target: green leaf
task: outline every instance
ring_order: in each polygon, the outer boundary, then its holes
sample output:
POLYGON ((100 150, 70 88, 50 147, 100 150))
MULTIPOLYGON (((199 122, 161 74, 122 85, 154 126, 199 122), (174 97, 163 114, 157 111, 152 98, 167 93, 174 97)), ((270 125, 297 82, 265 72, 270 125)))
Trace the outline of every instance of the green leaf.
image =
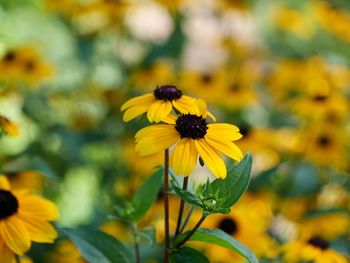
POLYGON ((173 263, 209 263, 209 261, 206 256, 201 253, 193 248, 187 247, 181 247, 181 248, 173 252, 170 256, 170 262, 173 263))
POLYGON ((82 228, 78 229, 61 228, 60 231, 69 237, 69 238, 77 247, 83 258, 92 263, 131 263, 133 260, 133 256, 132 254, 125 245, 113 237, 102 232, 96 229, 82 228))
POLYGON ((156 230, 154 226, 150 226, 148 227, 147 227, 137 231, 137 236, 140 237, 140 240, 147 244, 151 246, 155 246, 154 245, 156 241, 156 230))
POLYGON ((178 184, 176 180, 172 180, 171 183, 174 190, 180 197, 181 198, 187 202, 193 205, 203 208, 203 207, 201 199, 194 194, 186 190, 181 189, 178 184))
POLYGON ((227 177, 223 180, 217 179, 212 184, 212 191, 216 193, 218 200, 218 207, 223 208, 229 208, 233 206, 237 202, 247 189, 250 181, 251 175, 252 160, 252 156, 248 153, 241 162, 232 168, 228 173, 227 177))
MULTIPOLYGON (((251 263, 258 263, 258 260, 252 251, 245 246, 223 231, 218 229, 211 229, 199 228, 191 237, 189 240, 192 241, 199 241, 218 245, 226 248, 244 257, 251 263)), ((185 238, 188 233, 188 231, 179 236, 176 240, 175 243, 179 244, 183 238, 185 238)))
POLYGON ((25 171, 34 171, 42 173, 44 175, 51 177, 56 177, 55 173, 51 168, 45 161, 38 157, 28 157, 24 156, 26 157, 21 157, 11 161, 6 164, 1 168, 1 172, 6 174, 17 173, 25 171))
POLYGON ((162 184, 163 173, 163 169, 158 169, 158 171, 150 177, 145 182, 138 191, 132 200, 130 204, 130 211, 128 214, 130 218, 136 222, 143 218, 143 217, 152 205, 156 199, 159 191, 162 184))

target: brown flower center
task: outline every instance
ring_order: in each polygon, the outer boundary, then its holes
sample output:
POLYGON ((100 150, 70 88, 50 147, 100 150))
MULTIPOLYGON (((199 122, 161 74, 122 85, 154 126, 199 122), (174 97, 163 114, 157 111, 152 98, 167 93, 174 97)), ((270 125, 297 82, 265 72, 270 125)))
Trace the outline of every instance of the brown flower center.
POLYGON ((0 190, 0 220, 8 217, 16 213, 17 213, 19 205, 18 202, 17 198, 9 191, 5 190, 0 190))

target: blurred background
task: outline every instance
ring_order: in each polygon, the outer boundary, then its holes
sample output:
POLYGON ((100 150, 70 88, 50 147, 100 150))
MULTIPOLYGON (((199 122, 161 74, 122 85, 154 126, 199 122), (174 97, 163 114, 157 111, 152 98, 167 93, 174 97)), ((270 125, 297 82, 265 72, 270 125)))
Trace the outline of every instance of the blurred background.
MULTIPOLYGON (((122 225, 109 220, 107 215, 113 213, 114 204, 124 198, 130 198, 157 165, 162 163, 162 154, 141 159, 134 151, 133 137, 136 131, 147 124, 145 118, 126 124, 122 122, 121 104, 131 97, 153 91, 157 85, 174 84, 186 94, 206 100, 210 110, 220 122, 228 122, 239 126, 244 137, 237 143, 243 151, 252 153, 254 161, 253 178, 248 192, 230 214, 209 217, 205 226, 220 228, 250 247, 263 262, 284 262, 291 244, 298 244, 303 248, 311 245, 320 248, 311 238, 318 238, 328 245, 322 250, 349 257, 350 249, 350 177, 350 131, 349 107, 350 99, 350 2, 345 0, 318 1, 215 0, 0 0, 0 130, 3 135, 0 139, 0 172, 6 174, 16 188, 29 188, 54 200, 59 205, 61 217, 57 225, 70 227, 88 225, 96 226, 126 242, 131 240, 122 225)), ((71 243, 61 240, 54 245, 35 245, 29 254, 35 262, 83 262, 71 243)), ((201 246, 212 262, 240 262, 240 258, 225 250, 210 246, 201 246)), ((160 199, 143 224, 156 224, 158 241, 162 239, 162 212, 160 199)), ((175 226, 178 201, 174 197, 171 210, 175 226)))

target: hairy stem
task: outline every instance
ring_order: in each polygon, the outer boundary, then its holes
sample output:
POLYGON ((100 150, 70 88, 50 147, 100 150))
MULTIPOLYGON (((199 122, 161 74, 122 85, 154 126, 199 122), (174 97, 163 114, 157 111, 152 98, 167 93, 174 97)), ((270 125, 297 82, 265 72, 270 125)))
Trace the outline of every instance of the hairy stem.
POLYGON ((193 228, 179 244, 177 244, 176 248, 177 248, 181 246, 187 242, 190 238, 197 230, 206 218, 205 214, 204 216, 203 214, 201 218, 193 228))
POLYGON ((139 236, 138 238, 136 231, 137 231, 137 227, 138 226, 134 225, 133 224, 132 229, 134 237, 134 247, 136 263, 141 263, 140 249, 139 244, 139 236))
POLYGON ((191 216, 195 208, 196 207, 192 206, 189 211, 187 215, 181 228, 180 229, 179 234, 181 234, 184 230, 187 224, 188 223, 191 216))
MULTIPOLYGON (((182 198, 181 200, 179 210, 178 216, 176 229, 175 233, 175 237, 179 235, 180 231, 180 228, 182 223, 182 219, 184 210, 185 202, 182 198)), ((186 177, 184 177, 182 190, 186 190, 188 185, 189 176, 186 177)))

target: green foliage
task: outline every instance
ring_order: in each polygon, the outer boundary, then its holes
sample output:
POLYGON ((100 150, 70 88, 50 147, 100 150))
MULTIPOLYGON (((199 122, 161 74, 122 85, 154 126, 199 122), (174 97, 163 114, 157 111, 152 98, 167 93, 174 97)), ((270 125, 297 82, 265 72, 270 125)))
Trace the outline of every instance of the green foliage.
POLYGON ((209 263, 209 261, 206 257, 206 256, 201 253, 193 248, 189 247, 181 247, 173 252, 170 256, 170 262, 173 263, 185 263, 183 262, 190 263, 209 263))
POLYGON ((51 168, 44 160, 40 158, 35 156, 33 157, 24 156, 13 160, 7 163, 2 168, 1 166, 0 172, 3 173, 8 174, 17 173, 25 171, 35 171, 47 176, 52 177, 56 177, 55 173, 51 168))
POLYGON ((241 162, 234 166, 228 173, 226 179, 217 179, 211 183, 208 180, 206 184, 199 187, 196 193, 195 193, 181 189, 177 181, 173 179, 171 183, 175 192, 185 201, 202 209, 204 214, 221 213, 226 214, 230 212, 230 208, 237 202, 247 189, 250 181, 251 176, 252 156, 248 153, 241 162))
POLYGON ((77 246, 81 254, 88 262, 95 263, 128 263, 133 262, 133 255, 124 244, 113 237, 95 229, 85 228, 77 228, 75 229, 63 228, 59 230, 64 234, 67 235, 72 242, 77 246))
POLYGON ((140 241, 145 243, 146 244, 150 246, 154 246, 156 242, 156 230, 154 226, 149 226, 145 228, 144 228, 135 232, 136 236, 139 237, 140 241))
MULTIPOLYGON (((218 245, 226 248, 244 257, 251 263, 258 263, 257 259, 253 252, 232 237, 221 230, 217 229, 210 229, 200 228, 188 239, 191 241, 197 241, 209 243, 218 245)), ((188 234, 188 231, 179 236, 175 241, 175 244, 179 244, 188 234)))
POLYGON ((117 209, 118 216, 122 219, 126 221, 130 220, 134 222, 140 221, 152 205, 156 199, 162 183, 163 175, 163 169, 159 169, 151 176, 150 176, 137 192, 131 201, 131 202, 123 204, 123 207, 116 207, 117 209))

